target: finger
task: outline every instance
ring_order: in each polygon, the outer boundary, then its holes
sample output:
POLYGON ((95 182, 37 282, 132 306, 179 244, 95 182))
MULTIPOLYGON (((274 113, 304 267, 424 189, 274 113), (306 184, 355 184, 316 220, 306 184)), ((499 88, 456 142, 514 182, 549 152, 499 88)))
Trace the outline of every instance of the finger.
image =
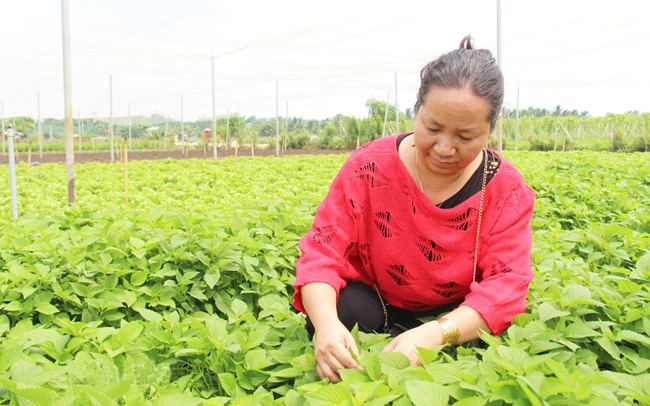
POLYGON ((394 351, 394 350, 397 345, 398 342, 395 338, 394 340, 390 342, 387 346, 386 345, 382 351, 383 352, 387 352, 394 351))
POLYGON ((355 368, 360 369, 360 367, 354 359, 347 348, 340 348, 333 354, 338 362, 341 366, 341 368, 355 368))
POLYGON ((341 380, 339 374, 334 370, 333 370, 327 365, 323 365, 322 367, 323 377, 322 379, 328 378, 330 382, 334 383, 342 381, 341 380))
POLYGON ((326 378, 325 374, 324 374, 322 369, 320 365, 321 364, 317 364, 316 369, 316 371, 320 379, 323 380, 326 378))

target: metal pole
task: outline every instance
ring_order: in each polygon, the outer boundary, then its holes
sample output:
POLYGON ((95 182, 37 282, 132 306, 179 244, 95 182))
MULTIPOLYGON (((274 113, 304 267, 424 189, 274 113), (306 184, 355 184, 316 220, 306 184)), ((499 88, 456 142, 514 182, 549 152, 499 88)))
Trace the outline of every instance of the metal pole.
POLYGON ((61 0, 62 14, 63 59, 64 83, 65 124, 67 182, 68 198, 68 205, 73 204, 76 200, 75 183, 74 160, 73 129, 72 90, 71 92, 71 69, 70 46, 69 17, 69 13, 68 0, 61 0))
MULTIPOLYGON (((502 67, 501 48, 501 0, 497 0, 497 64, 500 69, 502 67)), ((503 135, 502 118, 497 119, 497 153, 502 154, 503 150, 503 135)), ((501 106, 501 112, 504 110, 501 106)))
POLYGON ((520 89, 518 86, 517 91, 517 99, 516 118, 516 122, 515 143, 515 152, 518 148, 518 144, 519 128, 519 118, 520 98, 520 89))
POLYGON ((14 155, 14 140, 15 132, 10 123, 7 132, 7 137, 9 153, 8 157, 9 159, 10 182, 11 196, 11 204, 12 218, 17 220, 17 203, 16 180, 15 158, 14 155))
POLYGON ((112 73, 109 76, 109 87, 110 109, 109 131, 110 135, 110 144, 111 160, 113 163, 115 159, 114 144, 114 136, 113 113, 113 109, 112 86, 112 73))
POLYGON ((129 147, 129 151, 132 151, 132 127, 131 120, 130 103, 128 103, 128 129, 129 147))
POLYGON ((38 113, 37 128, 39 144, 39 150, 40 158, 44 157, 43 156, 43 146, 42 127, 41 123, 40 104, 40 92, 37 92, 37 98, 38 110, 37 108, 38 113))
POLYGON ((82 135, 81 128, 82 128, 80 111, 78 111, 78 134, 79 140, 78 145, 78 149, 81 153, 82 147, 82 141, 81 139, 82 135))
POLYGON ((395 100, 396 114, 396 133, 398 134, 400 133, 399 126, 399 112, 398 95, 397 74, 395 71, 395 94, 396 102, 395 100))
POLYGON ((225 148, 228 149, 229 149, 230 136, 229 131, 229 120, 230 116, 229 112, 229 108, 228 106, 227 113, 227 124, 226 133, 225 148))
POLYGON ((1 101, 0 104, 1 108, 2 120, 2 151, 4 154, 5 150, 5 131, 4 112, 4 101, 1 101))
POLYGON ((184 132, 183 105, 183 97, 181 94, 181 140, 182 154, 185 155, 185 149, 184 136, 184 132))
POLYGON ((286 150, 287 148, 288 128, 288 99, 286 103, 285 118, 285 130, 283 146, 283 150, 287 151, 286 150))
POLYGON ((214 56, 211 59, 211 67, 212 89, 212 125, 213 147, 213 159, 217 159, 218 155, 217 146, 216 118, 216 114, 215 87, 214 63, 214 56))
POLYGON ((276 156, 279 156, 279 85, 277 80, 276 83, 276 156))
POLYGON ((390 90, 389 90, 387 98, 386 108, 385 110, 384 123, 382 133, 382 139, 385 135, 385 133, 387 121, 387 117, 389 105, 390 90))

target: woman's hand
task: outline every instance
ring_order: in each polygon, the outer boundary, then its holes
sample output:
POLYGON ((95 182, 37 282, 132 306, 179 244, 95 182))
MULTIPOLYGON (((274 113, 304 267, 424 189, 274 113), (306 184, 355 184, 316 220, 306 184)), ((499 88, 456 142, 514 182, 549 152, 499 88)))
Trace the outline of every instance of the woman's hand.
POLYGON ((333 324, 316 331, 315 351, 316 367, 316 371, 321 379, 329 378, 330 382, 340 382, 341 378, 338 372, 339 369, 354 368, 361 370, 360 366, 351 355, 348 348, 351 348, 358 358, 359 351, 352 335, 340 321, 336 320, 333 324))
POLYGON ((410 330, 406 331, 398 336, 381 351, 386 352, 393 351, 402 353, 407 357, 412 365, 422 365, 417 353, 417 347, 430 349, 437 345, 443 344, 442 330, 437 322, 430 322, 410 330))

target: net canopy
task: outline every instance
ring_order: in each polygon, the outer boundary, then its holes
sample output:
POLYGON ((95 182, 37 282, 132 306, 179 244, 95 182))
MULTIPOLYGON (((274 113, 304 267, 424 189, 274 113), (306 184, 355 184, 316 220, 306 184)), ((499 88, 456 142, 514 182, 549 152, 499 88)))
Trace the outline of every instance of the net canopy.
MULTIPOLYGON (((260 117, 290 116, 321 119, 340 114, 362 117, 367 115, 366 100, 373 98, 395 102, 396 94, 400 110, 413 106, 419 82, 419 70, 427 61, 457 47, 462 37, 471 33, 477 47, 490 49, 497 56, 497 2, 477 0, 461 2, 410 1, 330 1, 326 2, 284 1, 149 0, 131 1, 69 0, 72 63, 72 95, 74 115, 102 118, 131 115, 166 117, 189 120, 227 115, 231 112, 260 117)), ((531 2, 501 1, 501 63, 506 81, 506 107, 516 108, 518 87, 521 107, 562 107, 589 111, 594 116, 631 110, 650 111, 648 53, 640 51, 650 38, 650 3, 628 0, 612 2, 587 0, 531 2)), ((63 96, 61 2, 48 0, 2 0, 2 62, 0 66, 0 95, 5 116, 37 116, 39 105, 41 117, 63 117, 63 96)))

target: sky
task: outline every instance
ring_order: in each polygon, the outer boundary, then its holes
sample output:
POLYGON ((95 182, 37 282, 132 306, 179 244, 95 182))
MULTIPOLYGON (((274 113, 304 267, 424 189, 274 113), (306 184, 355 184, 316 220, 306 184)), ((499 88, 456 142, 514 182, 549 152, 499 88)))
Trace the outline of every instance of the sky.
MULTIPOLYGON (((436 1, 400 1, 218 0, 69 0, 73 114, 77 117, 98 117, 120 117, 157 114, 187 121, 231 114, 261 117, 287 116, 321 120, 339 114, 363 117, 367 115, 366 101, 371 98, 397 103, 401 111, 413 106, 419 83, 419 71, 427 62, 458 47, 463 36, 471 34, 477 48, 485 48, 497 55, 497 0, 436 1)), ((586 110, 593 116, 632 111, 650 112, 650 2, 643 0, 544 0, 501 0, 501 62, 506 90, 504 105, 510 109, 532 107, 586 110)), ((64 118, 61 0, 0 0, 0 97, 3 117, 31 116, 64 118)))

